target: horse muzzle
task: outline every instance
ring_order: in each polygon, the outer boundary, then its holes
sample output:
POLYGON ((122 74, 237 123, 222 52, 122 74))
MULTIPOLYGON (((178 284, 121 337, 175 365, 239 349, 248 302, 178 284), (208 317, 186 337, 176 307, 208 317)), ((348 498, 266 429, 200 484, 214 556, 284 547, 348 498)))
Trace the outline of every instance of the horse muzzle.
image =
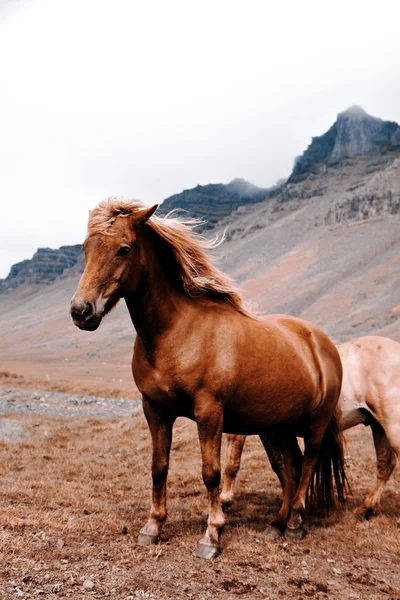
POLYGON ((77 302, 72 299, 70 308, 70 312, 73 322, 76 326, 82 330, 93 331, 97 329, 102 319, 103 313, 99 314, 96 313, 96 309, 94 304, 90 301, 84 302, 77 302))

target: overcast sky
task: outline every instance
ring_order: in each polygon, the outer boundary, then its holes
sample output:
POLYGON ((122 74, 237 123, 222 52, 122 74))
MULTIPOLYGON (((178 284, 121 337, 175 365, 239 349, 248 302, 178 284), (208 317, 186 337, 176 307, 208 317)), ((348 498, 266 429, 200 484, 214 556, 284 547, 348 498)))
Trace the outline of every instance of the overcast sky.
POLYGON ((320 135, 330 127, 339 112, 356 103, 373 115, 400 122, 400 85, 399 0, 314 2, 206 0, 119 1, 83 0, 0 0, 0 188, 1 208, 0 231, 0 277, 5 277, 13 263, 32 256, 37 247, 79 243, 84 239, 88 210, 109 194, 139 198, 149 205, 197 184, 228 182, 238 176, 265 187, 290 174, 294 159, 311 142, 311 136, 320 135))

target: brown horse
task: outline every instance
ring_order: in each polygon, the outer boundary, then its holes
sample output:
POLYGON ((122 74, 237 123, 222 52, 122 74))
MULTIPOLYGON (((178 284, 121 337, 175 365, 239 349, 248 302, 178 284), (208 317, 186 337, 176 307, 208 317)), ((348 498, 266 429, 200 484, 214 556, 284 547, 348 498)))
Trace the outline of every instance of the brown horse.
MULTIPOLYGON (((338 350, 343 364, 343 384, 338 406, 341 413, 341 429, 346 430, 360 424, 371 426, 377 461, 377 480, 375 486, 366 497, 362 505, 354 510, 353 514, 358 518, 368 518, 379 512, 382 492, 396 465, 400 450, 400 344, 390 339, 376 336, 367 336, 339 345, 338 350)), ((246 436, 228 435, 227 455, 221 499, 223 506, 227 507, 233 502, 235 481, 240 467, 241 456, 246 436)), ((276 450, 268 439, 263 436, 262 441, 274 469, 283 485, 285 475, 282 457, 276 450)))
POLYGON ((195 234, 191 225, 175 217, 163 218, 152 216, 157 207, 145 208, 139 202, 110 198, 91 211, 84 246, 86 266, 70 308, 74 323, 81 329, 94 331, 120 298, 124 298, 137 333, 132 363, 133 377, 143 397, 143 407, 153 440, 152 478, 153 482, 152 505, 149 520, 140 532, 139 544, 156 543, 166 518, 166 487, 173 423, 179 415, 196 421, 202 457, 202 472, 209 499, 209 514, 206 532, 198 545, 197 556, 211 558, 218 555, 220 532, 226 520, 220 502, 220 453, 222 432, 242 434, 262 434, 267 431, 284 456, 287 477, 279 523, 289 538, 296 539, 303 536, 302 518, 308 488, 314 474, 316 479, 317 500, 329 508, 334 498, 332 471, 335 475, 338 496, 342 499, 345 488, 341 439, 334 413, 340 392, 342 375, 340 358, 332 341, 314 325, 289 316, 270 316, 261 321, 248 312, 231 280, 214 266, 206 252, 213 244, 195 234), (305 458, 300 465, 296 436, 305 437, 305 458))

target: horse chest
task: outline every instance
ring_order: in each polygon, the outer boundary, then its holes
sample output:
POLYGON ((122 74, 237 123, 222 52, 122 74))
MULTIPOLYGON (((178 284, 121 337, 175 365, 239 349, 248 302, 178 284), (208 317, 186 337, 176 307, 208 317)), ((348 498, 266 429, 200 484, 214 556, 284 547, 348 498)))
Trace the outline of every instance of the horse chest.
POLYGON ((176 399, 176 394, 167 378, 159 371, 155 369, 150 369, 145 372, 144 371, 133 373, 136 384, 140 392, 158 403, 165 405, 172 405, 176 399))

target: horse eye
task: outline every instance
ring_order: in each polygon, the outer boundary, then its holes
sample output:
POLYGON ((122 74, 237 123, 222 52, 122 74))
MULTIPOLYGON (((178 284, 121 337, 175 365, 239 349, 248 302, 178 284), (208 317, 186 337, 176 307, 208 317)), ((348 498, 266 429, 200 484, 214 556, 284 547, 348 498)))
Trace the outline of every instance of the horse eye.
POLYGON ((121 246, 118 251, 117 254, 117 256, 122 256, 122 257, 127 255, 130 251, 130 247, 128 246, 121 246))

